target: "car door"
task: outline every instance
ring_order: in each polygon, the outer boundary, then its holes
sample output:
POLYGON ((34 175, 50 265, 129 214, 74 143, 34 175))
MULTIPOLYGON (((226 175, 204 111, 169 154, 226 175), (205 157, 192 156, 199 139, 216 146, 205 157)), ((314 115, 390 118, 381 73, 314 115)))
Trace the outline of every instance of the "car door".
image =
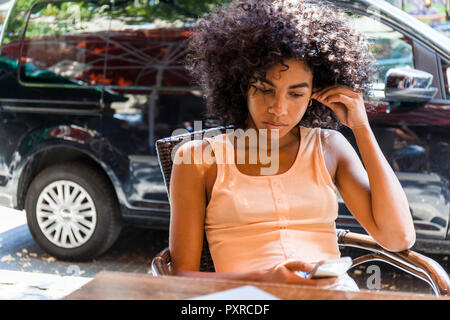
MULTIPOLYGON (((371 44, 370 49, 377 59, 378 71, 371 95, 365 97, 370 123, 382 151, 397 175, 408 198, 418 239, 445 239, 447 234, 450 206, 448 193, 450 137, 450 111, 447 98, 443 93, 441 82, 442 71, 438 66, 438 58, 435 52, 423 44, 422 40, 396 27, 379 17, 371 16, 364 12, 355 10, 348 13, 346 17, 351 24, 368 38, 371 44), (433 100, 423 104, 405 103, 386 98, 384 93, 386 74, 389 69, 398 67, 413 68, 431 73, 433 77, 433 86, 439 89, 433 100)), ((337 223, 338 227, 349 228, 361 232, 361 228, 340 199, 340 209, 337 223)), ((357 150, 354 138, 350 130, 345 128, 341 130, 357 150)))

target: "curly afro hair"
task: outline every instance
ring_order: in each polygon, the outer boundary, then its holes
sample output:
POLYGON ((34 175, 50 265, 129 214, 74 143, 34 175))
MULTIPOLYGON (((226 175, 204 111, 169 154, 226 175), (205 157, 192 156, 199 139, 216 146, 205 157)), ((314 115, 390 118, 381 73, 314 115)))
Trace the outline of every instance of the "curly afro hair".
MULTIPOLYGON (((342 19, 342 11, 327 1, 289 0, 248 0, 246 1, 234 1, 225 5, 218 6, 199 20, 188 42, 188 52, 186 58, 186 66, 194 80, 203 88, 207 106, 207 116, 219 119, 222 125, 233 125, 237 128, 246 128, 248 117, 247 92, 258 79, 263 79, 267 70, 289 58, 306 61, 313 73, 313 88, 318 89, 337 84, 347 85, 367 94, 373 79, 375 59, 368 49, 369 43, 360 33, 353 29, 342 19)), ((314 100, 299 124, 306 126, 339 129, 341 124, 332 110, 314 100)))

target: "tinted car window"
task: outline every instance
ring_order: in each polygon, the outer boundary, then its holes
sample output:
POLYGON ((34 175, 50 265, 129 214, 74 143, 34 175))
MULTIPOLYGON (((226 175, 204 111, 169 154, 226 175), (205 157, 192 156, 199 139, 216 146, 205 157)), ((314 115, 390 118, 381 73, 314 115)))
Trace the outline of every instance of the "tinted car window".
POLYGON ((198 17, 223 1, 189 1, 185 0, 174 2, 164 1, 136 1, 120 1, 114 4, 112 13, 111 30, 109 37, 109 46, 106 77, 108 86, 112 88, 148 89, 153 88, 189 88, 194 86, 189 77, 184 67, 184 61, 186 46, 185 42, 191 33, 191 28, 195 23, 198 17))
MULTIPOLYGON (((120 122, 120 128, 127 128, 131 138, 123 140, 121 148, 131 148, 137 155, 155 154, 155 141, 171 135, 174 130, 184 128, 193 131, 195 120, 204 120, 205 104, 199 89, 192 81, 184 66, 184 60, 186 52, 186 41, 191 33, 191 28, 200 16, 222 1, 193 1, 161 2, 119 1, 113 7, 105 76, 105 89, 121 95, 124 99, 110 104, 110 115, 115 119, 114 123, 120 122)), ((117 136, 116 142, 121 141, 122 134, 117 131, 112 133, 117 136)))
POLYGON ((391 27, 374 18, 358 14, 350 13, 346 17, 348 21, 354 28, 362 33, 369 41, 370 45, 369 49, 374 55, 378 63, 377 67, 378 71, 373 88, 374 95, 378 97, 384 97, 385 77, 388 70, 395 67, 409 67, 414 68, 414 61, 412 45, 412 41, 399 32, 395 30, 391 27))
POLYGON ((20 48, 21 66, 20 80, 24 83, 53 85, 70 87, 89 86, 101 86, 103 82, 104 61, 107 50, 107 33, 109 25, 111 7, 108 3, 100 1, 98 2, 53 2, 36 4, 31 10, 25 31, 24 40, 20 48))
POLYGON ((446 99, 450 99, 450 62, 443 60, 441 60, 442 70, 442 72, 444 79, 445 93, 445 97, 446 99))

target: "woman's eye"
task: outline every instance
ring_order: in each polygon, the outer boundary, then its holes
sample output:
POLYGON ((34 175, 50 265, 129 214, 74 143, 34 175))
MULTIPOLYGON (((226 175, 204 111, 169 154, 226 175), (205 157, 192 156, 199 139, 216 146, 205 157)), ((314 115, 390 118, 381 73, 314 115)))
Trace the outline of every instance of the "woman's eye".
MULTIPOLYGON (((270 94, 274 94, 274 89, 266 89, 258 87, 256 89, 261 92, 261 93, 266 95, 270 94)), ((289 95, 295 98, 298 98, 304 96, 304 94, 302 93, 289 93, 289 95)))
POLYGON ((267 89, 261 88, 257 88, 257 90, 258 90, 264 94, 271 94, 275 91, 272 89, 267 89))

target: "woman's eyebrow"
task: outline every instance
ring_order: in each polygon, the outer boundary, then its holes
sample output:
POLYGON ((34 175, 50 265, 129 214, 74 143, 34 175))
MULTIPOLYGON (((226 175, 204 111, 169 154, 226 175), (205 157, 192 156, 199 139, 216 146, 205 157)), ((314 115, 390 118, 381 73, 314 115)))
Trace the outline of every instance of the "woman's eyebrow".
MULTIPOLYGON (((288 89, 304 88, 308 88, 309 86, 309 84, 305 82, 303 83, 301 83, 289 86, 288 89)), ((270 81, 266 79, 260 79, 261 82, 264 82, 270 85, 271 86, 276 88, 276 85, 275 85, 270 81)))
POLYGON ((307 88, 309 87, 309 84, 307 83, 298 83, 300 84, 296 84, 289 87, 289 89, 304 88, 302 87, 307 88))

